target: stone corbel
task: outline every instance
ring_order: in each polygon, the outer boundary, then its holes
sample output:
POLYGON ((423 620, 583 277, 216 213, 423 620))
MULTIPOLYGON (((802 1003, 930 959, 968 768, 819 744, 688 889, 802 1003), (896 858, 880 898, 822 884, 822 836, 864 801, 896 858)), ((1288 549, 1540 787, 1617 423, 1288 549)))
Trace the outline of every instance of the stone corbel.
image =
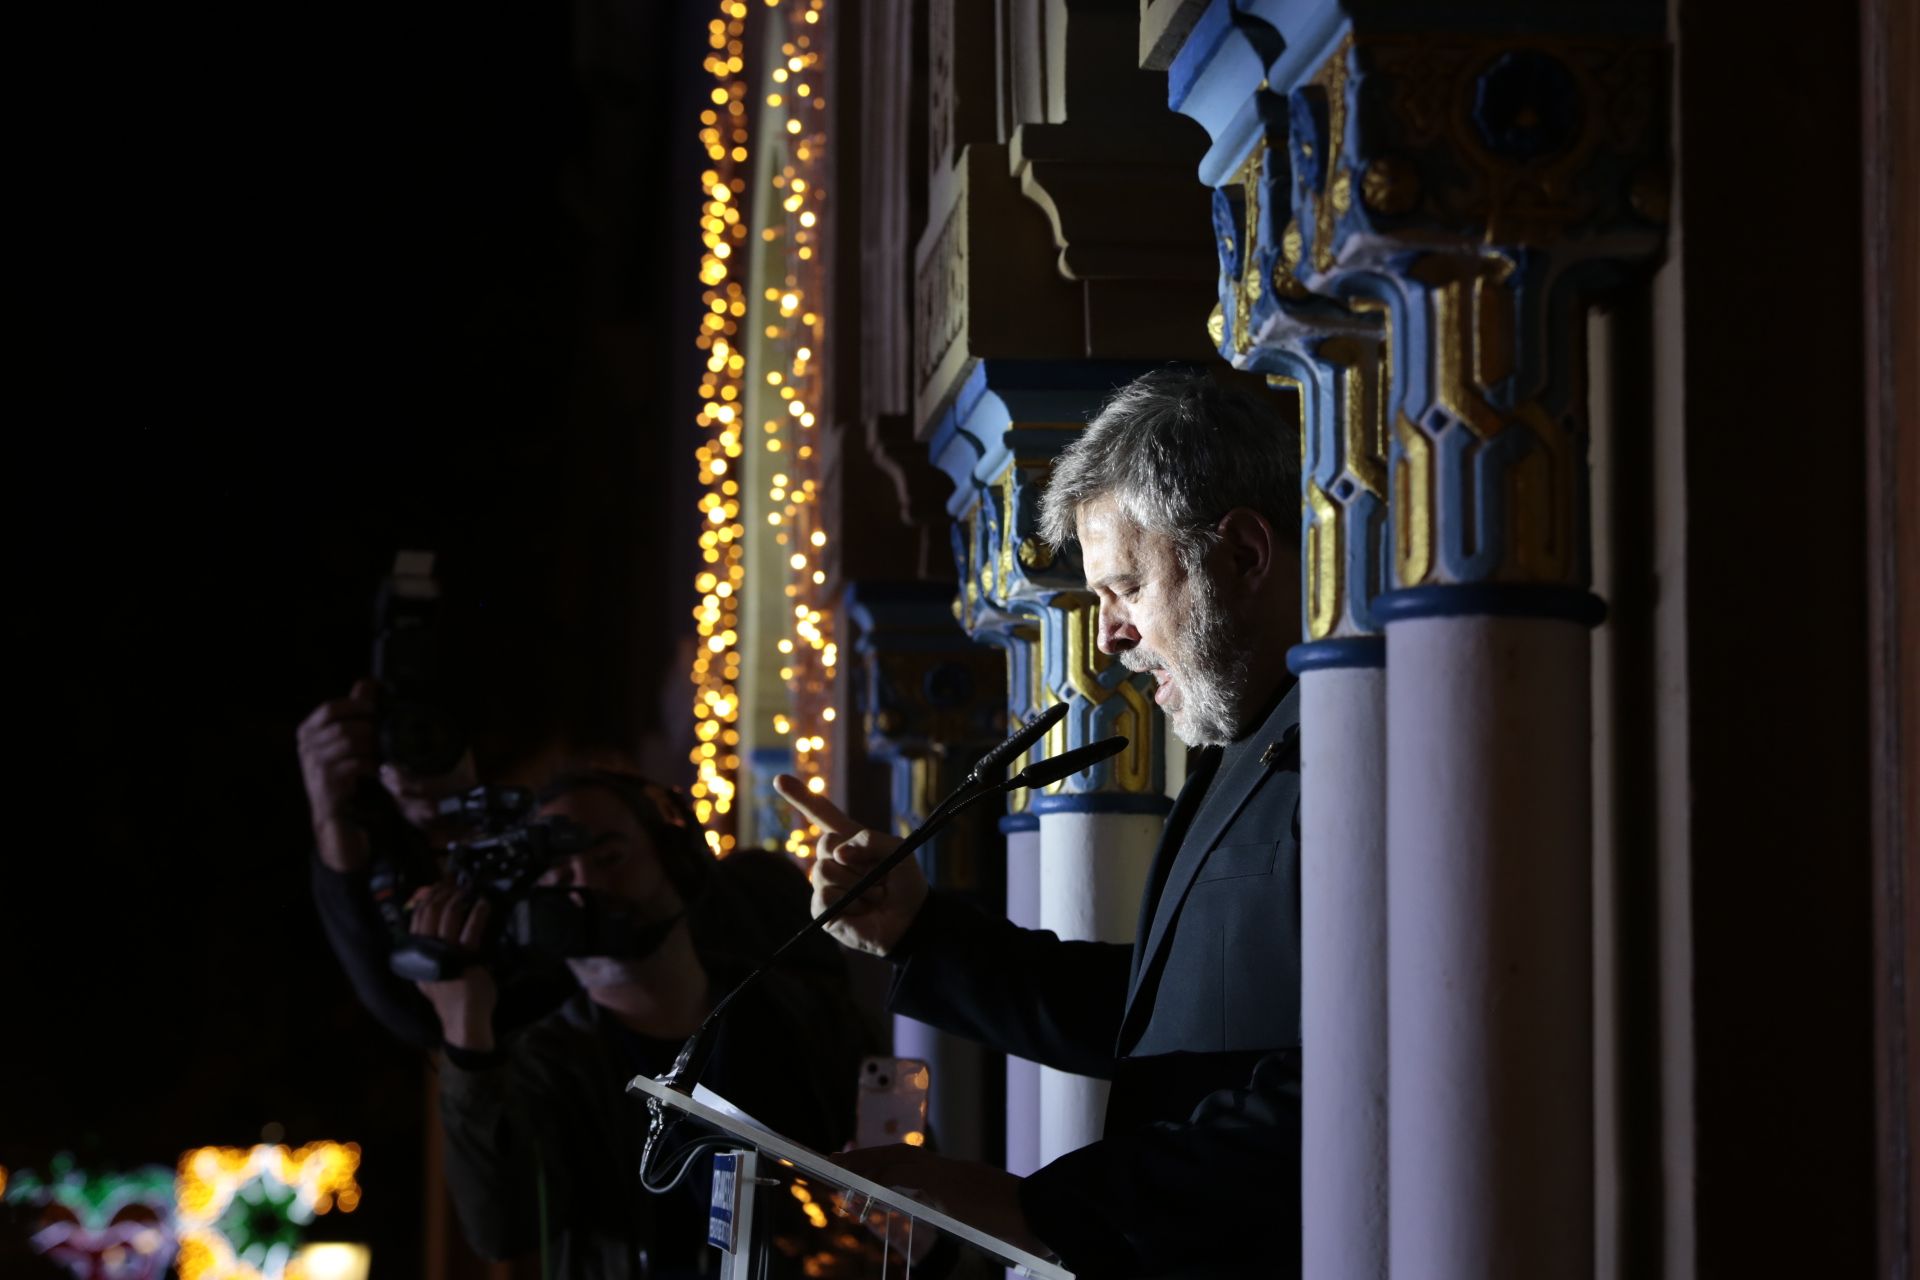
POLYGON ((1118 130, 1095 123, 1025 124, 1014 133, 1009 155, 1011 170, 1023 193, 1048 216, 1062 277, 1073 280, 1121 279, 1195 283, 1206 281, 1213 273, 1212 253, 1195 228, 1204 215, 1206 192, 1193 177, 1194 137, 1178 120, 1169 116, 1162 126, 1118 130))

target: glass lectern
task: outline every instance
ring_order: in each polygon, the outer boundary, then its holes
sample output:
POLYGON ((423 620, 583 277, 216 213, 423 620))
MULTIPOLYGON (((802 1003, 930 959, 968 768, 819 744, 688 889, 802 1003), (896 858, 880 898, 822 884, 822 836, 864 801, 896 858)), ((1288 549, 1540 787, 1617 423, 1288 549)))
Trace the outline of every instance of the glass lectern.
POLYGON ((833 1164, 823 1155, 762 1127, 702 1088, 692 1098, 642 1075, 627 1087, 683 1121, 675 1138, 680 1146, 700 1132, 716 1137, 709 1239, 721 1252, 720 1280, 753 1280, 781 1274, 824 1280, 906 1279, 917 1269, 929 1280, 940 1274, 960 1279, 1008 1274, 1046 1280, 1073 1280, 1068 1270, 911 1198, 833 1164))

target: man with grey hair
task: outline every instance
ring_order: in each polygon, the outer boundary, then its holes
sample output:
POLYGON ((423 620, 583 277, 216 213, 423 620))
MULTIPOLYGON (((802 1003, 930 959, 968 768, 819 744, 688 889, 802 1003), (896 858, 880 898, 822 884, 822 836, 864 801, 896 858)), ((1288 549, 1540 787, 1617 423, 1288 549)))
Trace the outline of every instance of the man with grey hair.
MULTIPOLYGON (((1300 1265, 1298 703, 1284 659, 1299 620, 1299 437, 1263 400, 1221 387, 1203 375, 1167 370, 1125 386, 1056 461, 1042 505, 1041 534, 1056 547, 1078 540, 1089 589, 1099 597, 1099 648, 1158 681, 1155 699, 1190 748, 1187 781, 1168 820, 1146 887, 1135 946, 1062 941, 1050 932, 1022 929, 930 887, 910 860, 828 928, 844 945, 886 956, 896 967, 891 1009, 1052 1067, 1112 1080, 1103 1138, 1024 1178, 910 1147, 875 1148, 841 1157, 856 1172, 927 1195, 993 1233, 1059 1259, 1079 1276, 1297 1276, 1300 1265)), ((814 870, 816 915, 897 843, 784 778, 780 792, 822 829, 814 870)))

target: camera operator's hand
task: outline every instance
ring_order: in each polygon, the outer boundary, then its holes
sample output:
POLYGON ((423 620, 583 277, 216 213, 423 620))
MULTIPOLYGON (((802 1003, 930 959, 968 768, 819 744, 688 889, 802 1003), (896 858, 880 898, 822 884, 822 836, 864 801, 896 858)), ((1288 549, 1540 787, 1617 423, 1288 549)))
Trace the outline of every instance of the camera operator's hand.
MULTIPOLYGON (((456 979, 417 984, 437 1012, 445 1044, 484 1053, 495 1048, 492 1020, 499 993, 494 977, 485 965, 477 962, 468 966, 456 979)), ((484 944, 491 915, 491 905, 445 881, 419 889, 412 897, 410 929, 415 936, 433 939, 476 958, 484 944)))
POLYGON ((430 839, 443 838, 447 833, 436 828, 438 801, 476 786, 477 777, 471 752, 465 752, 450 772, 435 776, 414 775, 380 759, 377 720, 378 687, 372 679, 357 680, 348 696, 322 704, 298 727, 297 742, 315 837, 322 863, 336 872, 363 870, 369 860, 369 842, 360 817, 353 809, 362 780, 376 777, 408 823, 428 833, 430 839))
POLYGON ((297 739, 302 775, 309 801, 311 820, 320 858, 326 867, 341 873, 365 867, 369 856, 367 837, 351 813, 352 800, 362 780, 377 776, 380 765, 374 716, 376 689, 373 680, 357 680, 348 696, 321 704, 298 728, 297 739))
MULTIPOLYGON (((811 793, 799 779, 784 774, 775 779, 775 787, 781 797, 821 830, 812 871, 813 896, 812 911, 816 917, 901 843, 899 839, 855 822, 824 796, 811 793)), ((847 948, 885 956, 898 944, 927 898, 929 886, 917 861, 910 856, 826 927, 826 931, 847 948)))

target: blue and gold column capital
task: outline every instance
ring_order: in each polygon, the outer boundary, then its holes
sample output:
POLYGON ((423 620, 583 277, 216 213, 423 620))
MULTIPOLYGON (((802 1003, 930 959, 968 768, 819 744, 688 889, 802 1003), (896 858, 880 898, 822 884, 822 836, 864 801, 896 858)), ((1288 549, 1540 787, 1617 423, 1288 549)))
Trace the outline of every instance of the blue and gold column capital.
POLYGON ((1304 638, 1311 644, 1367 636, 1385 619, 1380 595, 1419 590, 1386 612, 1427 611, 1436 587, 1498 587, 1503 610, 1533 587, 1542 611, 1560 617, 1589 584, 1585 306, 1659 258, 1668 218, 1667 56, 1662 5, 1578 0, 1532 14, 1519 35, 1508 5, 1218 0, 1207 7, 1169 69, 1169 104, 1204 124, 1213 140, 1200 174, 1212 186, 1223 275, 1212 337, 1227 358, 1299 386, 1306 426, 1304 638))

